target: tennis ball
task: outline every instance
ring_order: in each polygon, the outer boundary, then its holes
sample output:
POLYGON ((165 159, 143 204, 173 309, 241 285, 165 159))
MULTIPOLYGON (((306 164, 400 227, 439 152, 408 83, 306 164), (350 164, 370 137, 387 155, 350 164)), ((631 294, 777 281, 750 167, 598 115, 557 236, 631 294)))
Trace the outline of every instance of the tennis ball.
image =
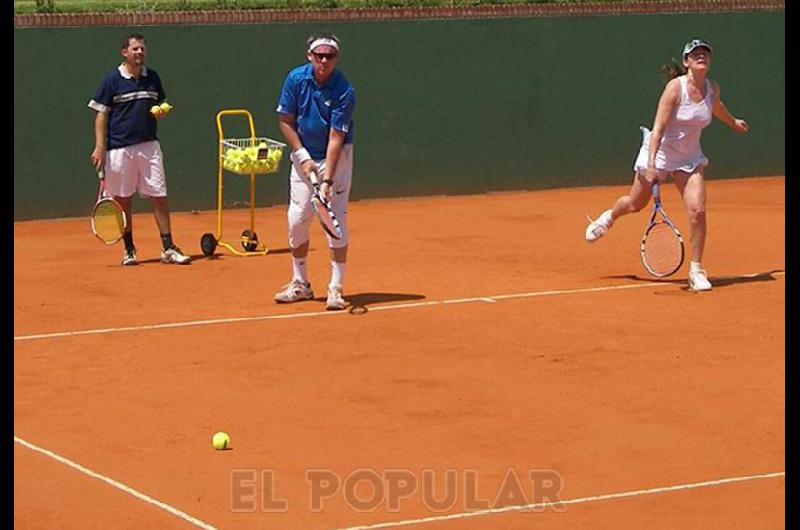
POLYGON ((217 450, 224 450, 229 448, 230 444, 230 438, 228 434, 221 431, 214 434, 212 438, 212 443, 213 447, 217 450))
POLYGON ((166 114, 171 111, 173 107, 167 102, 165 101, 160 105, 161 113, 166 114))
POLYGON ((155 105, 151 107, 150 112, 154 117, 159 117, 162 113, 162 109, 159 105, 155 105))

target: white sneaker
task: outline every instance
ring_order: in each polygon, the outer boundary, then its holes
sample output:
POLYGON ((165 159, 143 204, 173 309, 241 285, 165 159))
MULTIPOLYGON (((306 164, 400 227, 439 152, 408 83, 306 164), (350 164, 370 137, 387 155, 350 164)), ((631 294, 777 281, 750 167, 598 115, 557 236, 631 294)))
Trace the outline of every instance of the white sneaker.
POLYGON ((343 297, 342 290, 343 292, 342 285, 336 285, 332 286, 329 286, 328 290, 326 306, 326 310, 341 310, 346 307, 346 303, 343 297))
POLYGON ((136 256, 135 251, 129 251, 126 249, 123 254, 121 265, 126 266, 130 266, 137 265, 138 261, 136 256))
POLYGON ((707 277, 706 271, 701 269, 697 269, 693 271, 691 269, 688 276, 688 285, 690 290, 698 292, 699 291, 707 291, 712 289, 712 286, 707 277))
POLYGON ((597 219, 593 221, 587 216, 590 222, 586 229, 585 236, 586 241, 591 243, 597 240, 607 233, 613 224, 613 220, 611 216, 612 210, 608 209, 601 213, 597 219))
POLYGON ((170 248, 162 251, 160 259, 162 263, 173 264, 188 264, 191 260, 190 256, 184 255, 180 249, 176 245, 170 248))
POLYGON ((313 299, 314 295, 310 283, 304 283, 294 278, 290 283, 282 287, 282 290, 274 295, 274 300, 278 303, 291 303, 300 301, 313 299))

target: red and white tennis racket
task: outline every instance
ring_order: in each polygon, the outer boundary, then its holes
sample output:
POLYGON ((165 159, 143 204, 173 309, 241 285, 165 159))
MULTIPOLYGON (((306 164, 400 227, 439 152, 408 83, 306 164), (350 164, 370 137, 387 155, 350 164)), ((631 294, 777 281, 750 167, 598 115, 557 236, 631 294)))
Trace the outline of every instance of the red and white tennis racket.
POLYGON ((322 197, 320 193, 320 185, 316 171, 311 171, 309 175, 313 188, 313 192, 311 200, 312 207, 324 231, 334 239, 340 239, 342 235, 340 224, 332 210, 330 201, 322 197))

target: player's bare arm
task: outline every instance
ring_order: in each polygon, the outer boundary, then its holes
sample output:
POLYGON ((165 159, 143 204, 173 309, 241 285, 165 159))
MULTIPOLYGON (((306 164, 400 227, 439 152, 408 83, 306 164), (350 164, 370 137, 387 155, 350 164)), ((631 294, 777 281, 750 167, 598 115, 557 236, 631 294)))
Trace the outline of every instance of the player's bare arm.
POLYGON ((676 78, 670 81, 666 86, 659 100, 653 126, 650 137, 650 142, 648 148, 648 165, 646 178, 649 182, 653 182, 656 176, 655 163, 655 157, 661 143, 666 126, 680 101, 680 81, 676 78))
MULTIPOLYGON (((279 117, 279 126, 287 143, 291 148, 292 152, 296 152, 304 147, 296 129, 296 116, 293 114, 281 114, 279 117)), ((306 177, 308 177, 310 171, 318 169, 317 168, 313 160, 310 159, 305 161, 300 165, 306 177)))
POLYGON ((106 135, 108 116, 105 112, 97 112, 95 118, 94 130, 95 136, 95 147, 91 155, 91 161, 98 173, 103 167, 106 153, 106 135))
POLYGON ((720 89, 718 84, 714 81, 714 89, 713 112, 714 116, 736 132, 739 133, 744 133, 748 131, 749 127, 745 120, 735 118, 730 112, 720 98, 720 89))
POLYGON ((344 143, 346 137, 346 133, 330 128, 329 139, 326 154, 326 170, 320 190, 321 194, 325 197, 329 197, 331 188, 333 184, 333 178, 344 143))

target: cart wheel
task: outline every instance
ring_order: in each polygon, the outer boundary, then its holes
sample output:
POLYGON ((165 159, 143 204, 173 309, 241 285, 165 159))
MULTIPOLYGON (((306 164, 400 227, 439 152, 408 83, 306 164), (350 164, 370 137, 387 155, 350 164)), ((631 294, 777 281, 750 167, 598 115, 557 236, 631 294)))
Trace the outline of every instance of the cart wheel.
POLYGON ((201 238, 201 247, 202 251, 205 256, 211 256, 213 255, 217 245, 217 241, 215 236, 211 233, 205 233, 201 238))
POLYGON ((243 248, 247 251, 253 251, 257 249, 258 243, 258 237, 255 231, 247 229, 242 232, 241 237, 241 243, 243 248))

